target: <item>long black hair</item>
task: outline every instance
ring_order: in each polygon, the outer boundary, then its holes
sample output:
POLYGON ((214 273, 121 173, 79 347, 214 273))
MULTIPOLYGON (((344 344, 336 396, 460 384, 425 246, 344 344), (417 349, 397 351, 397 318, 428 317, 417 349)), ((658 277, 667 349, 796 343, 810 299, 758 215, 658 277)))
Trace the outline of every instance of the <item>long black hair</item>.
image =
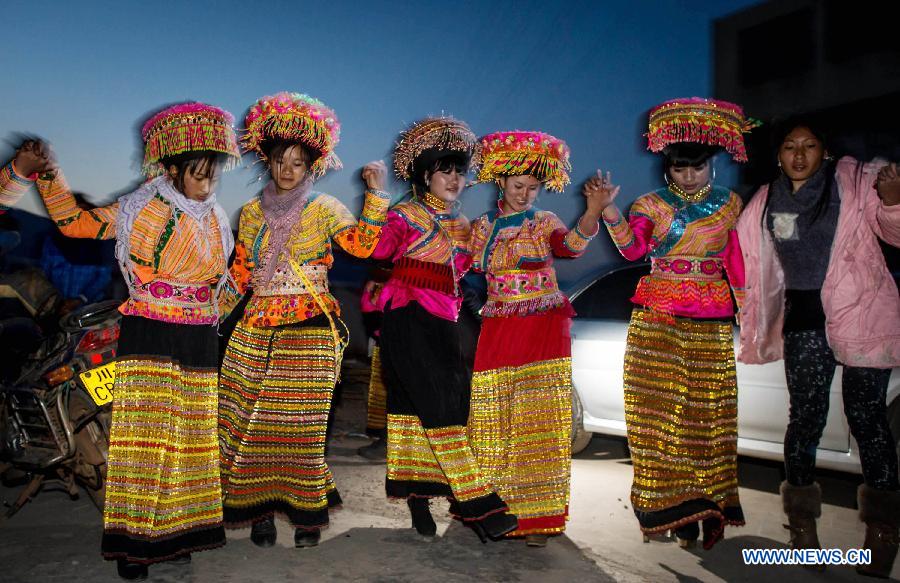
POLYGON ((425 150, 414 162, 411 178, 413 193, 419 196, 423 195, 428 189, 426 182, 435 172, 451 172, 455 169, 459 175, 465 175, 468 167, 469 158, 466 154, 457 151, 435 150, 425 150))
MULTIPOLYGON (((827 133, 820 123, 809 117, 801 115, 794 115, 783 120, 777 124, 773 136, 773 149, 775 153, 775 159, 777 164, 781 147, 788 135, 796 129, 802 127, 808 129, 822 145, 824 151, 827 151, 827 133)), ((826 155, 819 170, 825 172, 825 179, 823 188, 815 204, 812 222, 817 221, 826 211, 831 202, 831 194, 834 186, 835 176, 835 166, 832 160, 826 155)), ((771 194, 776 182, 786 176, 782 170, 769 184, 768 191, 762 214, 762 221, 765 221, 771 194)))
POLYGON ((187 172, 194 173, 198 168, 202 168, 207 178, 212 178, 215 172, 216 167, 225 163, 227 155, 213 151, 206 150, 189 152, 159 159, 167 173, 172 165, 177 168, 177 174, 172 183, 179 192, 184 193, 184 177, 187 172))

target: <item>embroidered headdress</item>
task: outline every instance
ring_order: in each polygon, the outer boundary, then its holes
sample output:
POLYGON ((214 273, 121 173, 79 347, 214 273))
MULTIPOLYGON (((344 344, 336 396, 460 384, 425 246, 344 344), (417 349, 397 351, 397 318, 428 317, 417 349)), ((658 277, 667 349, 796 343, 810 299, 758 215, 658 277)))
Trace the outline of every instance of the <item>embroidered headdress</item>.
POLYGON ((428 117, 416 123, 401 134, 394 153, 394 169, 398 178, 408 181, 417 177, 439 158, 456 153, 467 167, 477 138, 466 123, 448 116, 428 117))
POLYGON ((142 127, 142 138, 145 143, 145 151, 143 163, 143 171, 149 178, 161 174, 164 170, 161 164, 162 159, 190 152, 209 151, 227 155, 228 159, 224 169, 231 169, 240 161, 240 152, 233 127, 234 119, 229 112, 213 106, 197 102, 186 102, 169 107, 152 116, 142 127))
POLYGON ((568 171, 572 169, 569 161, 570 151, 565 142, 546 133, 522 131, 494 132, 482 137, 473 161, 478 182, 491 182, 502 176, 521 175, 529 174, 544 182, 547 189, 561 192, 570 182, 568 171))
POLYGON ((310 172, 315 177, 320 177, 331 169, 340 169, 342 165, 334 150, 340 138, 340 123, 334 111, 315 98, 300 93, 280 92, 272 96, 266 96, 258 100, 250 109, 245 119, 246 130, 241 140, 245 151, 254 151, 261 157, 265 156, 261 145, 272 138, 299 142, 318 153, 318 158, 310 165, 310 172))
POLYGON ((653 152, 660 152, 668 145, 680 142, 690 142, 720 147, 730 153, 736 162, 747 162, 747 156, 742 134, 759 125, 758 121, 745 117, 741 106, 732 103, 704 98, 693 97, 669 100, 653 108, 649 113, 648 148, 653 152))

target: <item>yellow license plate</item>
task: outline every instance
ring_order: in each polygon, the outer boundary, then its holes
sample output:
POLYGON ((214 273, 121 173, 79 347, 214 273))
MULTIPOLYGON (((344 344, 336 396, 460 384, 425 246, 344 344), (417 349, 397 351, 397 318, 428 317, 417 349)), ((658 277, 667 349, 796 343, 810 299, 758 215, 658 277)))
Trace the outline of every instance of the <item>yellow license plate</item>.
POLYGON ((83 385, 95 403, 100 406, 107 404, 113 400, 113 395, 112 391, 115 377, 115 361, 81 373, 80 372, 79 377, 83 385))

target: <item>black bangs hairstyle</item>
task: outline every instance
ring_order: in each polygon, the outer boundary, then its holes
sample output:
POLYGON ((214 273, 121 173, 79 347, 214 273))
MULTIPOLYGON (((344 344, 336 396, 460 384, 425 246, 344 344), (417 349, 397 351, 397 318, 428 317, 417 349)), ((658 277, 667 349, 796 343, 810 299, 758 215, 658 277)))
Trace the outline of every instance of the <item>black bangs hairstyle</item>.
MULTIPOLYGON (((820 123, 809 117, 801 115, 794 115, 777 123, 773 136, 773 148, 775 161, 777 165, 781 146, 789 134, 796 129, 802 127, 808 129, 813 135, 822 144, 823 150, 827 151, 828 145, 826 132, 820 123)), ((832 192, 835 180, 835 166, 833 161, 826 157, 822 162, 820 170, 824 169, 825 177, 823 188, 818 197, 814 210, 812 222, 816 221, 823 215, 831 201, 832 192)), ((769 185, 769 194, 774 187, 775 182, 786 177, 780 170, 777 175, 769 185)), ((762 215, 763 222, 767 213, 769 200, 768 194, 762 215)))
POLYGON ((264 141, 260 146, 270 166, 273 160, 281 160, 286 151, 295 146, 299 148, 301 156, 306 163, 307 169, 320 157, 320 153, 314 149, 307 146, 301 142, 275 138, 264 141))
POLYGON ((465 175, 468 169, 469 159, 466 155, 460 152, 449 152, 444 154, 434 151, 430 153, 426 150, 419 157, 414 165, 414 171, 412 175, 412 180, 414 193, 418 194, 422 194, 427 191, 426 181, 430 176, 436 172, 451 172, 455 169, 460 175, 465 175))
POLYGON ((678 142, 666 146, 663 151, 664 157, 664 169, 668 173, 669 169, 673 167, 679 168, 692 167, 699 167, 711 159, 721 148, 715 146, 711 146, 690 142, 678 142))
POLYGON ((168 172, 171 166, 175 166, 177 170, 177 174, 172 183, 179 192, 184 193, 184 176, 188 173, 196 174, 200 171, 205 178, 212 178, 217 166, 223 165, 226 161, 228 155, 213 151, 204 150, 200 151, 188 152, 170 157, 162 158, 160 162, 168 172))

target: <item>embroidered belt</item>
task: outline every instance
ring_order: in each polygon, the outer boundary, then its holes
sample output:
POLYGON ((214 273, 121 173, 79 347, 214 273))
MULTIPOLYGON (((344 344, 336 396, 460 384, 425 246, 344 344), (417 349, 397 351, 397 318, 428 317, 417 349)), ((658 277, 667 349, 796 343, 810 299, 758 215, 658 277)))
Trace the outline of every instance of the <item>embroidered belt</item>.
POLYGON ((712 281, 721 280, 724 263, 721 258, 682 256, 665 256, 667 257, 652 258, 651 276, 655 277, 677 279, 688 279, 712 281))
POLYGON ((534 270, 507 270, 486 273, 488 298, 489 301, 504 302, 526 300, 559 292, 554 268, 546 268, 534 270))
POLYGON ((448 294, 455 295, 455 285, 452 268, 448 265, 422 261, 402 256, 395 264, 390 278, 404 283, 412 287, 432 290, 448 294))
POLYGON ((211 307, 214 300, 214 294, 213 287, 206 283, 194 283, 174 282, 161 279, 156 279, 150 282, 131 287, 131 297, 135 300, 160 305, 164 305, 176 307, 211 307))
POLYGON ((310 294, 314 291, 320 294, 329 292, 328 277, 328 266, 319 264, 315 265, 304 264, 299 266, 306 278, 313 285, 313 290, 309 290, 299 275, 295 273, 290 265, 278 266, 272 276, 269 282, 254 287, 254 296, 262 297, 271 296, 282 296, 310 294))
POLYGON ((219 317, 216 301, 214 286, 206 283, 196 283, 174 282, 161 279, 157 279, 147 283, 130 286, 130 299, 120 307, 120 312, 125 315, 132 315, 165 322, 187 324, 214 324, 218 322, 219 317))

